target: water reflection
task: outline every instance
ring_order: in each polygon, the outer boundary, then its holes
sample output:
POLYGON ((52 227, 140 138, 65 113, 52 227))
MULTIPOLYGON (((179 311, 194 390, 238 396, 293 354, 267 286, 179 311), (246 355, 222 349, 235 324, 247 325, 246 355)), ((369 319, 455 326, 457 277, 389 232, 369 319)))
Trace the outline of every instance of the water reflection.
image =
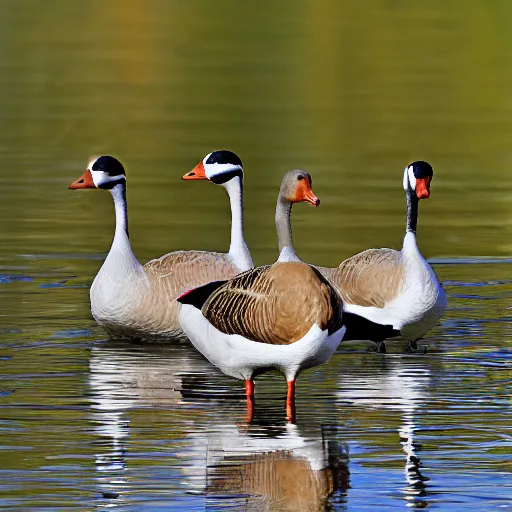
POLYGON ((231 496, 230 500, 254 510, 288 510, 306 511, 325 510, 329 497, 336 492, 345 493, 349 487, 348 446, 330 438, 328 428, 322 427, 315 432, 303 433, 298 426, 289 423, 280 428, 273 426, 258 426, 253 423, 247 426, 223 425, 207 437, 206 495, 213 498, 219 504, 229 502, 225 496, 231 496))
POLYGON ((324 510, 329 497, 336 493, 343 495, 349 487, 348 445, 339 442, 340 432, 321 424, 304 428, 287 422, 279 405, 257 411, 251 424, 245 424, 243 398, 237 387, 225 386, 225 379, 201 357, 187 347, 158 348, 144 347, 108 342, 92 347, 90 362, 91 415, 95 425, 97 482, 100 494, 113 507, 128 503, 133 484, 139 486, 149 468, 139 468, 136 475, 128 462, 134 458, 129 454, 136 439, 136 430, 131 419, 139 408, 152 408, 156 418, 157 411, 173 409, 174 429, 186 432, 186 439, 171 436, 168 447, 177 461, 180 483, 188 495, 204 498, 207 504, 243 506, 260 510, 324 510), (236 408, 229 402, 234 397, 236 408))
POLYGON ((426 483, 429 479, 420 472, 421 462, 418 453, 421 449, 421 444, 416 439, 419 424, 420 408, 428 398, 431 381, 431 371, 423 361, 421 357, 393 356, 379 358, 379 367, 373 368, 363 376, 345 374, 340 378, 337 394, 340 399, 350 402, 353 406, 371 409, 381 409, 395 411, 400 414, 400 424, 398 429, 399 441, 405 455, 405 484, 403 491, 406 499, 412 506, 421 508, 428 505, 426 483))

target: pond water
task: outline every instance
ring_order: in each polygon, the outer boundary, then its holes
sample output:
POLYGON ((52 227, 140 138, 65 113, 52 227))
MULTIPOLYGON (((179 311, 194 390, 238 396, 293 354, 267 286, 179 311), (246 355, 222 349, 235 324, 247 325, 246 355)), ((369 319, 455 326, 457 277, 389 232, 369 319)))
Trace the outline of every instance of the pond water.
POLYGON ((264 2, 175 2, 22 0, 2 2, 0 12, 0 506, 4 510, 391 510, 410 507, 443 510, 499 510, 512 508, 512 347, 512 177, 512 37, 508 28, 512 3, 475 0, 465 2, 374 0, 361 4, 336 0, 264 2), (424 158, 435 168, 431 199, 420 204, 418 241, 448 292, 448 309, 440 324, 423 339, 427 353, 408 355, 397 345, 384 356, 344 345, 327 364, 302 374, 297 384, 297 424, 288 424, 284 418, 285 384, 279 375, 264 375, 257 380, 255 418, 247 425, 243 384, 222 375, 190 347, 138 345, 109 339, 90 317, 88 289, 111 243, 114 223, 111 195, 100 191, 70 192, 66 187, 82 173, 90 155, 114 154, 127 168, 130 231, 133 249, 142 262, 176 249, 226 250, 229 244, 229 204, 222 189, 208 183, 190 183, 179 180, 208 152, 221 147, 238 152, 245 165, 246 236, 256 264, 270 263, 278 256, 272 212, 281 178, 289 168, 304 167, 313 175, 313 190, 323 202, 319 210, 298 204, 293 211, 294 240, 303 260, 330 267, 366 247, 400 247, 406 218, 401 175, 408 162, 424 158))

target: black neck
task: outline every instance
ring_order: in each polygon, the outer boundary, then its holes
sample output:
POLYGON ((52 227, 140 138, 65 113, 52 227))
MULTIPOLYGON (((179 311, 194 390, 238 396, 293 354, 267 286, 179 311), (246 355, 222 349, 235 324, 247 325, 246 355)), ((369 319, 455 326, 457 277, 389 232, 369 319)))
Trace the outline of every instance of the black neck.
POLYGON ((416 233, 417 228, 418 208, 419 200, 416 195, 415 191, 408 189, 406 194, 407 206, 407 211, 406 232, 416 233))

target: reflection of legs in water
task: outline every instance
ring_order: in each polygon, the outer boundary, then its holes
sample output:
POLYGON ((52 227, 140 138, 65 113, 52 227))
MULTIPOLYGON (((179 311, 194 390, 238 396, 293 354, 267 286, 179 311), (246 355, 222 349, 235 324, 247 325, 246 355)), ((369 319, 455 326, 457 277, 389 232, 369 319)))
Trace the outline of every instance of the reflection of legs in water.
POLYGON ((246 380, 246 389, 247 407, 247 411, 246 420, 248 424, 252 421, 254 412, 254 382, 251 377, 251 379, 246 380))
MULTIPOLYGON (((286 414, 286 416, 290 422, 294 423, 296 419, 295 402, 295 380, 290 380, 287 384, 286 414)), ((255 403, 254 390, 254 383, 253 378, 246 380, 246 387, 245 387, 247 403, 247 411, 246 420, 248 424, 253 420, 255 403)))
POLYGON ((288 381, 288 386, 286 406, 286 413, 287 417, 290 422, 294 423, 296 418, 295 407, 295 380, 290 380, 292 381, 288 381))

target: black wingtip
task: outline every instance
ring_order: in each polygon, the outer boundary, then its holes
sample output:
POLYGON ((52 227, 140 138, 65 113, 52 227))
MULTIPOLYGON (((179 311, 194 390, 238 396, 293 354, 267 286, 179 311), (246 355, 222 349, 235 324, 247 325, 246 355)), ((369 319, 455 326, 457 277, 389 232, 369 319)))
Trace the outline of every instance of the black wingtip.
POLYGON ((401 336, 401 331, 394 329, 392 325, 385 325, 379 324, 353 313, 344 312, 342 318, 343 323, 346 327, 346 332, 343 338, 343 341, 359 340, 369 340, 377 343, 385 340, 386 339, 401 336))
POLYGON ((197 308, 197 309, 201 309, 202 307, 213 292, 228 281, 223 281, 213 281, 204 285, 194 288, 185 292, 178 296, 176 300, 182 304, 188 304, 193 306, 197 308))

